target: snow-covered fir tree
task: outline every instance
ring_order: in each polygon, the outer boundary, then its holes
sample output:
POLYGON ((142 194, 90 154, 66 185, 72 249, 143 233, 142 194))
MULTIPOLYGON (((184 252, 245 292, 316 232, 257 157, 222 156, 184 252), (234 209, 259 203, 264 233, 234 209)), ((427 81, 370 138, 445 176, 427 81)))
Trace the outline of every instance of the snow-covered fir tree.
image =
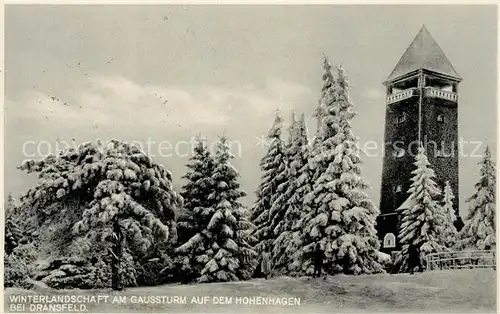
POLYGON ((201 282, 215 282, 241 280, 247 279, 251 276, 256 255, 251 246, 251 233, 253 226, 249 221, 249 212, 240 202, 240 198, 245 196, 238 181, 239 175, 236 169, 231 165, 230 160, 235 157, 231 154, 226 137, 221 137, 217 145, 217 151, 214 158, 215 165, 211 179, 214 184, 209 198, 213 205, 200 211, 201 222, 205 223, 201 231, 192 236, 188 241, 177 248, 177 252, 184 254, 191 252, 196 262, 202 265, 201 269, 196 278, 201 282))
POLYGON ((16 205, 15 200, 12 194, 13 193, 9 193, 6 199, 5 200, 5 205, 4 203, 5 209, 4 211, 7 212, 14 209, 16 205))
MULTIPOLYGON (((322 126, 324 122, 323 119, 326 117, 331 119, 331 115, 336 114, 333 112, 328 112, 328 104, 334 101, 335 79, 332 73, 332 67, 327 57, 323 55, 323 68, 324 72, 322 78, 321 96, 320 97, 317 108, 315 109, 314 116, 316 119, 316 132, 312 142, 312 155, 315 156, 321 153, 321 144, 324 138, 328 134, 322 134, 325 130, 322 126)), ((313 162, 309 165, 315 170, 315 180, 325 169, 317 162, 313 162)))
POLYGON ((11 193, 9 193, 6 199, 4 207, 5 227, 4 253, 7 255, 11 254, 16 247, 18 246, 20 241, 23 236, 23 233, 20 225, 21 225, 17 215, 15 215, 15 208, 16 206, 15 201, 11 193))
MULTIPOLYGON (((193 156, 190 158, 190 162, 187 166, 188 172, 183 178, 189 181, 182 187, 181 194, 184 200, 184 210, 181 214, 178 220, 178 243, 183 244, 206 228, 210 218, 205 212, 214 206, 214 200, 210 198, 214 190, 212 177, 215 165, 212 157, 203 138, 199 136, 195 147, 193 156)), ((180 261, 179 270, 182 274, 183 280, 189 281, 195 278, 199 275, 204 265, 196 261, 196 247, 179 256, 180 261)), ((204 248, 200 246, 200 253, 204 253, 204 248)))
MULTIPOLYGON (((301 157, 296 160, 302 160, 303 166, 298 170, 296 182, 296 189, 294 194, 290 201, 291 204, 295 204, 295 207, 290 206, 290 211, 286 213, 290 218, 288 219, 295 221, 294 225, 292 227, 292 240, 289 245, 288 251, 295 250, 295 252, 299 252, 303 244, 303 227, 309 218, 313 208, 313 202, 305 202, 306 198, 313 190, 315 170, 311 168, 312 150, 311 143, 308 142, 307 128, 304 115, 302 115, 299 124, 299 138, 303 139, 301 147, 301 157), (298 214, 298 219, 296 218, 296 214, 298 214), (298 212, 294 211, 299 208, 298 212)), ((292 262, 288 267, 292 274, 301 274, 300 269, 297 269, 296 265, 292 262)))
POLYGON ((277 247, 277 242, 278 238, 286 229, 284 219, 286 208, 294 183, 292 177, 292 173, 295 169, 291 169, 290 164, 294 157, 294 151, 295 147, 294 142, 296 137, 296 127, 297 123, 295 110, 294 112, 293 110, 290 125, 288 129, 289 135, 288 140, 285 144, 284 155, 284 167, 282 167, 282 172, 278 176, 285 178, 277 187, 274 200, 270 205, 268 220, 268 226, 272 240, 273 241, 269 252, 271 257, 273 274, 279 274, 282 270, 283 266, 287 266, 284 262, 285 257, 283 255, 283 246, 277 247))
POLYGON ((298 231, 300 219, 304 210, 303 201, 304 194, 311 190, 310 185, 310 176, 308 164, 309 143, 307 136, 307 130, 305 122, 305 117, 302 113, 301 119, 297 122, 294 111, 292 118, 292 122, 289 128, 289 143, 286 150, 287 164, 284 175, 289 179, 281 184, 278 189, 278 196, 271 208, 271 227, 276 238, 273 245, 272 256, 274 263, 274 272, 280 274, 288 274, 290 271, 289 267, 293 260, 293 255, 297 249, 295 241, 294 233, 298 231))
POLYGON ((184 211, 180 216, 178 220, 178 233, 179 241, 182 242, 190 238, 199 231, 199 224, 203 225, 203 222, 198 221, 199 215, 202 210, 213 205, 209 197, 213 190, 212 178, 214 167, 214 161, 206 144, 205 139, 200 136, 196 140, 196 144, 193 156, 190 158, 190 162, 187 166, 188 172, 182 177, 188 181, 182 188, 181 195, 184 201, 184 211))
POLYGON ((469 211, 465 221, 465 224, 459 235, 460 239, 459 248, 483 250, 488 247, 493 248, 496 244, 496 225, 495 221, 496 209, 496 169, 494 161, 492 159, 489 147, 487 147, 480 163, 480 179, 475 185, 476 191, 467 201, 469 204, 469 211))
POLYGON ((354 274, 382 272, 383 268, 381 263, 383 256, 379 250, 379 243, 375 228, 375 221, 378 211, 365 191, 370 187, 361 177, 361 160, 359 155, 358 142, 352 131, 351 121, 354 116, 353 105, 348 96, 348 90, 349 86, 344 71, 341 67, 337 67, 337 78, 335 83, 324 96, 325 112, 320 131, 322 141, 320 145, 321 154, 314 156, 312 161, 315 165, 326 168, 314 182, 313 191, 306 196, 305 203, 310 204, 313 210, 308 213, 304 220, 301 248, 298 252, 295 265, 301 272, 308 274, 313 273, 312 253, 318 243, 325 254, 324 269, 328 274, 343 273, 354 274))
POLYGON ((131 274, 130 263, 138 262, 170 239, 176 238, 175 212, 182 204, 182 198, 172 190, 171 175, 164 167, 158 164, 138 148, 125 142, 114 140, 103 142, 97 139, 97 143, 88 142, 81 144, 76 148, 70 148, 37 161, 28 159, 19 168, 28 172, 39 174, 39 182, 22 197, 23 206, 37 217, 40 225, 57 216, 59 224, 64 221, 62 232, 79 255, 88 254, 94 257, 107 257, 111 264, 112 289, 122 289, 122 277, 131 274), (65 206, 69 201, 73 206, 65 206))
POLYGON ((298 224, 300 224, 300 230, 294 234, 294 242, 299 248, 295 254, 295 262, 289 266, 294 274, 303 274, 305 269, 310 269, 310 267, 302 264, 304 263, 309 264, 312 257, 311 252, 305 253, 301 248, 304 244, 311 241, 303 232, 303 227, 307 221, 311 219, 315 205, 312 190, 314 183, 326 169, 326 165, 321 162, 319 158, 322 154, 323 147, 322 144, 324 137, 329 134, 322 134, 326 131, 324 125, 332 121, 335 118, 336 112, 327 108, 333 108, 332 104, 335 99, 335 79, 332 73, 332 67, 327 57, 323 54, 323 69, 321 93, 319 101, 314 113, 316 120, 316 131, 308 149, 302 152, 307 155, 307 165, 301 169, 300 183, 302 192, 301 194, 303 210, 298 224))
POLYGON ((454 224, 456 220, 455 210, 453 207, 453 203, 454 195, 451 187, 449 181, 446 181, 443 193, 442 207, 442 211, 444 215, 443 233, 442 234, 443 238, 442 243, 448 248, 452 249, 456 245, 458 238, 458 233, 456 229, 454 224))
POLYGON ((443 211, 437 200, 441 193, 434 180, 435 174, 431 168, 423 147, 420 147, 414 163, 416 169, 412 171, 412 183, 408 192, 410 195, 407 202, 408 206, 403 206, 400 210, 401 224, 398 236, 402 249, 395 260, 401 273, 411 270, 409 268, 410 263, 408 259, 409 253, 409 246, 413 245, 417 247, 420 253, 421 258, 427 254, 447 250, 443 243, 443 236, 445 216, 443 211))
POLYGON ((261 182, 256 192, 257 199, 251 210, 251 220, 255 227, 254 237, 256 238, 256 243, 255 248, 258 253, 266 252, 270 253, 272 245, 276 237, 273 232, 271 225, 270 211, 272 204, 274 204, 279 195, 278 188, 281 184, 287 181, 286 172, 286 167, 285 144, 282 138, 282 126, 283 120, 279 111, 277 111, 273 125, 270 130, 267 137, 269 148, 266 154, 260 161, 260 168, 262 173, 261 182))
POLYGON ((22 230, 18 223, 12 215, 6 214, 5 217, 5 234, 4 249, 4 253, 7 255, 12 253, 14 249, 18 246, 19 242, 22 238, 22 230))

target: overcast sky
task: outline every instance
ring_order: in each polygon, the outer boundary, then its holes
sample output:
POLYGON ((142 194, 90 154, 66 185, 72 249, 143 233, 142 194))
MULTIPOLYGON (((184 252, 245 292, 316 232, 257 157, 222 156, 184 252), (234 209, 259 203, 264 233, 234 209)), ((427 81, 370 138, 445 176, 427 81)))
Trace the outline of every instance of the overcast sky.
MULTIPOLYGON (((274 110, 280 107, 287 120, 292 109, 307 114, 310 136, 314 133, 312 113, 317 104, 322 74, 322 52, 330 57, 332 63, 344 65, 352 86, 351 96, 359 114, 352 123, 362 143, 373 141, 382 145, 385 108, 384 91, 382 83, 424 23, 463 79, 459 89, 459 136, 465 140, 486 142, 496 151, 496 99, 497 9, 493 6, 288 6, 240 5, 180 6, 166 5, 122 6, 86 5, 62 6, 6 5, 6 118, 5 181, 6 191, 19 195, 37 181, 14 168, 23 160, 36 153, 38 146, 43 154, 56 149, 56 140, 63 144, 74 138, 77 143, 90 140, 115 138, 127 141, 140 141, 146 145, 148 137, 154 158, 173 173, 175 186, 182 184, 179 177, 184 174, 187 157, 177 156, 158 157, 161 142, 164 155, 170 145, 182 155, 190 150, 181 141, 188 141, 201 132, 211 143, 223 132, 234 142, 242 144, 235 163, 240 171, 243 189, 249 194, 244 203, 251 204, 260 175, 258 165, 267 147, 257 146, 257 139, 266 133, 272 122, 274 110)), ((478 179, 477 157, 465 157, 460 160, 460 203, 473 192, 473 185, 478 179)), ((378 206, 382 158, 381 152, 376 156, 364 157, 364 176, 372 185, 371 195, 378 206)), ((465 144, 465 153, 471 154, 476 145, 465 144)), ((463 216, 467 207, 461 206, 463 216)))

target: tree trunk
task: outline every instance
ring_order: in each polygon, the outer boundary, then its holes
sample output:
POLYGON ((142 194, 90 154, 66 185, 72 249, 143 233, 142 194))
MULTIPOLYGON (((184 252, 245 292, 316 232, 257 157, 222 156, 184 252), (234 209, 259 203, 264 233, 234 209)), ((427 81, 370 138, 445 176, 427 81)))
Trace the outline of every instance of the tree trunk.
POLYGON ((122 234, 121 229, 119 225, 118 220, 115 220, 113 224, 113 243, 112 247, 113 247, 111 256, 112 260, 111 268, 112 272, 112 289, 115 290, 120 291, 123 289, 121 277, 120 266, 121 261, 122 257, 122 234))

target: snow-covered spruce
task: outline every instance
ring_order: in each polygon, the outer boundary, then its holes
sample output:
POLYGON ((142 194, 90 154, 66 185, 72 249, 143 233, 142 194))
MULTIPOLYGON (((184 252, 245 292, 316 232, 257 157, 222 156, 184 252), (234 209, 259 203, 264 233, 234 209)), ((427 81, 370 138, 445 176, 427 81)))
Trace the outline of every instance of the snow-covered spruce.
POLYGON ((221 137, 217 146, 217 151, 215 155, 215 165, 212 176, 213 187, 209 199, 213 205, 199 212, 202 221, 207 224, 202 226, 201 231, 175 250, 182 254, 192 253, 195 261, 203 266, 197 278, 199 282, 216 282, 242 280, 247 279, 251 276, 256 255, 250 244, 252 240, 250 233, 253 226, 249 221, 249 212, 238 200, 246 194, 240 188, 238 180, 239 175, 237 171, 230 163, 230 159, 234 158, 230 151, 226 137, 221 137))
POLYGON ((19 245, 8 255, 4 253, 4 283, 5 287, 16 287, 30 289, 32 286, 28 280, 36 274, 35 263, 39 256, 38 252, 40 248, 33 242, 24 244, 19 245))
POLYGON ((443 233, 442 234, 443 238, 442 242, 446 247, 451 249, 455 247, 458 239, 458 233, 456 229, 454 224, 456 220, 455 210, 453 207, 453 203, 454 195, 448 180, 444 188, 443 194, 442 207, 442 211, 444 215, 443 233))
POLYGON ((480 180, 475 185, 476 191, 467 201, 469 204, 469 211, 464 226, 459 235, 460 239, 458 248, 483 250, 488 247, 492 248, 496 246, 496 226, 495 222, 496 206, 496 169, 495 164, 492 159, 489 147, 487 147, 483 157, 479 164, 480 166, 480 180))
POLYGON ((74 245, 80 250, 79 254, 98 254, 112 257, 112 285, 114 289, 121 289, 120 268, 124 258, 124 253, 130 252, 137 261, 151 253, 159 246, 165 245, 168 239, 175 238, 176 231, 174 217, 174 213, 182 204, 182 198, 172 190, 171 175, 164 167, 156 163, 135 146, 118 140, 103 142, 97 139, 97 143, 86 142, 75 148, 70 148, 37 161, 27 159, 19 168, 30 173, 39 173, 39 182, 22 197, 23 204, 36 215, 41 223, 55 215, 67 215, 72 226, 74 245), (76 205, 67 210, 66 206, 57 206, 71 200, 77 200, 76 205))
POLYGON ((7 255, 11 254, 18 245, 23 236, 22 230, 18 218, 15 214, 16 205, 12 194, 9 194, 5 202, 4 212, 5 222, 5 227, 4 250, 4 254, 7 255))
MULTIPOLYGON (((203 138, 198 137, 194 151, 194 155, 190 158, 190 162, 187 166, 189 170, 184 177, 188 181, 182 188, 182 196, 184 200, 184 210, 181 214, 178 220, 178 243, 182 245, 205 229, 209 222, 212 213, 208 212, 214 207, 214 199, 210 197, 215 189, 212 177, 214 170, 215 164, 203 138)), ((200 274, 204 264, 197 261, 196 256, 203 254, 208 248, 201 246, 194 246, 182 254, 175 258, 179 261, 178 266, 183 281, 189 281, 194 279, 200 274)))
POLYGON ((32 217, 30 213, 27 213, 25 206, 17 205, 11 194, 6 199, 5 210, 5 231, 4 254, 4 281, 5 287, 16 287, 28 289, 32 287, 28 279, 36 273, 34 262, 39 259, 41 250, 38 239, 39 233, 38 228, 33 227, 33 222, 36 221, 36 217, 32 217))
POLYGON ((341 273, 352 274, 383 272, 382 264, 384 255, 379 251, 379 243, 374 225, 378 211, 365 191, 370 187, 361 177, 360 160, 358 145, 358 140, 352 132, 351 121, 354 116, 353 105, 348 98, 348 84, 343 68, 337 67, 337 78, 335 83, 324 96, 325 112, 319 133, 321 137, 320 149, 321 153, 313 157, 314 169, 325 169, 314 182, 313 191, 306 196, 304 204, 309 204, 314 209, 308 213, 304 219, 303 232, 301 239, 301 248, 298 252, 295 265, 299 272, 309 274, 313 273, 312 257, 313 249, 318 242, 325 254, 324 269, 329 274, 341 273))
POLYGON ((198 137, 193 156, 190 158, 190 162, 187 166, 188 172, 182 177, 188 181, 182 188, 181 196, 184 198, 184 211, 180 216, 178 222, 178 230, 179 242, 183 242, 191 237, 199 231, 199 225, 204 223, 195 219, 199 217, 201 211, 205 208, 211 207, 213 202, 208 199, 213 190, 213 184, 212 177, 215 165, 213 158, 210 153, 203 137, 198 137))
POLYGON ((327 57, 324 55, 323 64, 324 73, 322 77, 323 83, 321 90, 321 96, 314 115, 317 119, 317 124, 316 133, 313 139, 312 146, 312 151, 308 163, 311 175, 311 190, 303 196, 303 206, 311 209, 304 213, 301 222, 302 231, 297 235, 295 235, 295 240, 298 244, 298 249, 294 255, 294 261, 291 265, 294 274, 302 275, 305 274, 311 275, 313 271, 313 250, 318 240, 316 236, 311 236, 311 230, 303 229, 309 224, 316 218, 318 204, 315 200, 316 195, 313 190, 319 177, 326 172, 328 161, 325 157, 325 153, 326 143, 328 135, 332 136, 335 134, 327 134, 336 131, 330 126, 337 122, 335 103, 335 80, 331 71, 331 65, 327 57))
MULTIPOLYGON (((332 66, 325 55, 323 61, 323 68, 324 72, 322 77, 323 83, 321 87, 321 96, 314 112, 314 117, 316 117, 316 132, 312 141, 312 157, 321 154, 321 148, 324 137, 333 136, 332 134, 322 134, 326 131, 335 131, 332 129, 325 129, 322 125, 333 119, 335 115, 335 111, 327 108, 332 108, 331 104, 335 99, 334 91, 336 83, 332 73, 332 66)), ((313 180, 316 180, 322 172, 326 169, 326 165, 322 165, 316 161, 310 163, 310 168, 314 170, 314 176, 313 180)))
MULTIPOLYGON (((297 256, 301 257, 303 242, 304 244, 304 236, 303 229, 310 217, 313 209, 314 203, 309 201, 305 202, 306 198, 313 190, 315 174, 318 174, 312 166, 312 154, 313 149, 310 144, 302 146, 301 151, 302 159, 304 163, 303 167, 299 171, 296 184, 297 184, 296 191, 293 200, 297 202, 300 210, 298 219, 292 228, 292 241, 290 244, 295 249, 294 258, 294 262, 290 263, 289 268, 291 275, 299 275, 303 273, 300 267, 296 266, 301 264, 295 262, 297 256)), ((300 136, 307 139, 307 131, 304 114, 302 115, 299 126, 300 130, 300 136)), ((300 258, 296 260, 300 262, 300 258)))
POLYGON ((413 173, 411 188, 407 191, 410 195, 407 203, 410 205, 400 209, 401 224, 398 236, 402 249, 396 258, 395 262, 401 272, 409 271, 409 245, 413 244, 419 249, 421 258, 428 254, 447 250, 443 243, 443 231, 445 219, 444 213, 436 200, 441 194, 439 189, 434 181, 435 173, 430 167, 424 148, 420 147, 414 164, 417 168, 411 172, 413 173))
POLYGON ((295 113, 293 113, 292 120, 289 130, 289 142, 286 152, 287 161, 286 176, 288 180, 281 184, 278 189, 279 194, 271 209, 271 224, 273 232, 276 236, 273 245, 272 254, 272 258, 274 262, 274 272, 277 274, 289 274, 293 271, 290 267, 293 262, 293 255, 298 250, 297 241, 302 217, 307 209, 303 204, 303 199, 305 195, 311 191, 311 176, 308 161, 310 151, 304 114, 302 114, 300 120, 296 121, 295 113))
POLYGON ((272 229, 271 224, 270 211, 271 207, 276 201, 279 195, 278 188, 281 184, 287 181, 286 174, 286 167, 285 144, 282 138, 282 124, 283 120, 279 111, 277 111, 273 125, 270 130, 267 138, 270 145, 266 155, 260 160, 260 168, 262 173, 261 182, 256 192, 257 199, 251 210, 251 220, 255 227, 254 237, 256 238, 255 250, 260 254, 263 252, 271 252, 273 242, 276 237, 272 229))
POLYGON ((302 201, 302 213, 301 218, 298 223, 300 227, 298 232, 294 233, 294 242, 298 248, 294 256, 294 262, 288 266, 292 269, 292 274, 299 275, 312 272, 312 253, 313 241, 303 229, 306 223, 314 217, 314 213, 313 209, 315 208, 314 195, 312 191, 314 184, 321 174, 326 171, 326 165, 318 159, 322 154, 325 124, 330 123, 335 119, 336 112, 333 108, 335 81, 331 69, 332 67, 327 57, 324 56, 322 65, 324 72, 322 78, 323 84, 321 88, 321 95, 314 113, 316 120, 316 131, 309 149, 307 153, 307 165, 301 169, 302 201), (303 250, 304 243, 312 245, 307 248, 307 252, 303 250))

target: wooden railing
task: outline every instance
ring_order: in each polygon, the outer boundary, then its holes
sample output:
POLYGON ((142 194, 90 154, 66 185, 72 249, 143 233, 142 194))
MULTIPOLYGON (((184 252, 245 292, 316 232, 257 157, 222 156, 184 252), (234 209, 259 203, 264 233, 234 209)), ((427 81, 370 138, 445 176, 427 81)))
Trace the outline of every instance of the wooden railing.
POLYGON ((455 102, 459 101, 458 100, 458 94, 453 92, 446 91, 439 89, 430 87, 426 87, 425 90, 425 95, 428 97, 434 97, 449 100, 455 102))
POLYGON ((402 100, 410 98, 416 95, 416 88, 409 88, 411 89, 404 90, 395 94, 388 96, 387 97, 387 104, 390 104, 401 101, 402 100))
POLYGON ((458 251, 434 253, 425 256, 426 264, 426 270, 430 271, 435 270, 455 269, 472 268, 496 268, 496 250, 478 250, 474 251, 458 251))
MULTIPOLYGON (((424 95, 427 97, 432 97, 444 99, 455 102, 459 101, 458 100, 458 94, 453 92, 447 91, 432 87, 424 87, 424 95)), ((412 88, 405 90, 401 91, 395 94, 390 95, 386 97, 387 104, 395 103, 418 95, 417 90, 419 88, 412 88)))

